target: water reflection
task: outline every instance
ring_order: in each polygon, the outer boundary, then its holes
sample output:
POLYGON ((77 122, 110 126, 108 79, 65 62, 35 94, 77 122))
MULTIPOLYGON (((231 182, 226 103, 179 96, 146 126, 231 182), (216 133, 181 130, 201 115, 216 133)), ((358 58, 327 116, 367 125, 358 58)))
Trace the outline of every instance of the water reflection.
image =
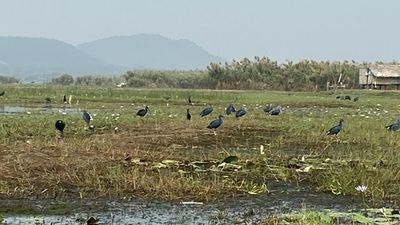
POLYGON ((25 107, 15 106, 8 106, 0 105, 0 114, 10 114, 21 113, 25 112, 25 107))
POLYGON ((269 194, 231 198, 210 204, 206 203, 202 205, 184 205, 177 202, 169 202, 145 201, 137 199, 123 200, 107 199, 87 200, 81 201, 76 199, 50 200, 0 200, 0 207, 3 205, 23 205, 33 207, 36 212, 36 216, 21 214, 4 214, 4 224, 33 224, 37 225, 52 224, 85 224, 76 221, 84 221, 91 217, 99 219, 99 225, 106 224, 199 224, 260 224, 262 219, 271 214, 276 213, 286 213, 295 211, 299 211, 304 208, 319 210, 325 209, 340 210, 346 211, 352 209, 358 209, 361 205, 359 197, 342 196, 334 195, 315 191, 305 184, 300 185, 272 180, 267 182, 270 190, 269 194), (57 213, 62 215, 56 215, 45 209, 58 209, 57 213), (64 209, 60 208, 60 202, 64 209))

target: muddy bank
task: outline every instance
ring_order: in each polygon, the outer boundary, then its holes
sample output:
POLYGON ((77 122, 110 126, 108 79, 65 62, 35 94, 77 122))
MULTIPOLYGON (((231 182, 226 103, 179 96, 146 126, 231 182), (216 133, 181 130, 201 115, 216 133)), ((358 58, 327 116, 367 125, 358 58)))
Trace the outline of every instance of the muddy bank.
POLYGON ((307 187, 281 182, 272 181, 268 185, 271 193, 267 194, 226 199, 216 203, 192 204, 185 205, 180 202, 169 202, 145 201, 136 199, 126 200, 56 200, 0 200, 0 206, 3 210, 8 209, 4 214, 3 224, 85 224, 88 218, 93 217, 99 220, 97 224, 240 224, 244 223, 257 224, 263 218, 272 214, 294 212, 305 208, 320 210, 324 209, 345 210, 360 208, 361 204, 360 199, 346 196, 337 196, 329 194, 315 192, 307 187))

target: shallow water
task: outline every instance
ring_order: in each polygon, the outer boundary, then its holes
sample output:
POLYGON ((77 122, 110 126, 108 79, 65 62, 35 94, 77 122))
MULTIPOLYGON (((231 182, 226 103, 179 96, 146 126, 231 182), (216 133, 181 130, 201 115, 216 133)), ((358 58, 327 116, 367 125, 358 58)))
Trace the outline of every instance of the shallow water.
POLYGON ((21 113, 26 111, 25 108, 26 107, 16 106, 8 106, 0 105, 0 114, 10 114, 21 113))
POLYGON ((91 217, 99 219, 98 224, 218 224, 258 224, 260 220, 268 215, 276 213, 286 213, 300 210, 305 207, 309 209, 322 209, 345 210, 359 208, 361 203, 359 199, 345 196, 335 196, 330 194, 313 192, 309 187, 300 187, 294 184, 272 181, 267 184, 269 184, 270 193, 268 194, 233 198, 224 200, 218 203, 198 205, 184 205, 178 202, 160 202, 154 201, 148 202, 135 199, 129 200, 93 200, 89 201, 71 200, 0 200, 0 205, 29 205, 35 208, 36 215, 26 215, 4 214, 5 218, 2 224, 86 224, 86 220, 91 217), (65 209, 58 210, 57 215, 46 213, 45 209, 53 208, 57 208, 57 205, 66 205, 65 209))
POLYGON ((77 108, 65 107, 54 107, 50 105, 46 105, 42 107, 38 106, 29 106, 9 105, 0 105, 0 115, 10 115, 24 113, 55 113, 68 114, 72 114, 81 113, 81 110, 77 108))

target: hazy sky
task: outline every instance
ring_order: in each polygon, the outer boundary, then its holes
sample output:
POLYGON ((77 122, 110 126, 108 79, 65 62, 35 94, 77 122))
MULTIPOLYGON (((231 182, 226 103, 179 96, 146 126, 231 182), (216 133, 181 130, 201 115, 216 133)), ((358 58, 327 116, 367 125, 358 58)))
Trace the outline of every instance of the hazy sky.
POLYGON ((131 35, 141 33, 159 34, 174 39, 189 39, 201 46, 211 53, 227 59, 258 56, 265 56, 279 60, 317 59, 370 61, 381 60, 400 60, 400 1, 395 0, 271 0, 115 0, 0 0, 0 36, 23 36, 52 38, 75 44, 116 35, 131 35))

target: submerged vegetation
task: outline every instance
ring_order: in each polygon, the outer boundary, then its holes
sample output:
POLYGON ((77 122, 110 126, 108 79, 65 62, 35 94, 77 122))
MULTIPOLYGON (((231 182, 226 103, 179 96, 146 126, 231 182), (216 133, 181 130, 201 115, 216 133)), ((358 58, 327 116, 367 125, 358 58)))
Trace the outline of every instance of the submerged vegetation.
POLYGON ((0 87, 6 94, 0 98, 1 105, 19 106, 26 107, 21 113, 0 115, 0 195, 7 198, 26 197, 52 198, 71 197, 87 198, 108 196, 125 198, 138 197, 155 199, 213 201, 233 196, 266 194, 270 192, 269 181, 274 180, 309 185, 317 191, 365 198, 365 207, 379 205, 385 201, 400 201, 400 158, 398 132, 388 132, 384 126, 398 120, 400 111, 400 100, 397 92, 363 91, 350 91, 343 94, 360 97, 358 102, 336 99, 337 94, 329 92, 319 93, 294 92, 226 91, 103 88, 71 86, 10 85, 0 87), (225 115, 223 124, 214 132, 206 126, 220 114, 225 114, 225 108, 229 102, 233 102, 236 108, 245 105, 247 112, 246 116, 238 118, 233 115, 225 115), (269 103, 282 106, 282 113, 278 116, 271 116, 262 110, 269 103), (343 130, 336 136, 327 136, 325 132, 343 118, 343 130), (61 118, 66 124, 63 136, 55 129, 54 122, 61 118), (89 122, 95 129, 89 129, 82 117, 83 110, 88 110, 93 120, 89 122), (203 108, 211 104, 215 110, 204 118, 199 115, 203 108), (146 105, 150 107, 146 117, 137 117, 135 113, 146 105), (63 95, 68 95, 69 103, 64 111, 63 95), (185 119, 188 107, 192 113, 192 120, 185 119), (361 193, 356 187, 366 185, 361 193), (192 105, 187 102, 188 96, 191 96, 192 105))
POLYGON ((304 225, 319 225, 342 224, 383 224, 381 225, 397 224, 400 219, 400 215, 398 210, 392 209, 381 208, 379 209, 368 209, 362 212, 338 212, 327 210, 320 212, 305 209, 302 211, 297 213, 278 215, 273 215, 264 220, 262 224, 267 225, 289 224, 304 225))

